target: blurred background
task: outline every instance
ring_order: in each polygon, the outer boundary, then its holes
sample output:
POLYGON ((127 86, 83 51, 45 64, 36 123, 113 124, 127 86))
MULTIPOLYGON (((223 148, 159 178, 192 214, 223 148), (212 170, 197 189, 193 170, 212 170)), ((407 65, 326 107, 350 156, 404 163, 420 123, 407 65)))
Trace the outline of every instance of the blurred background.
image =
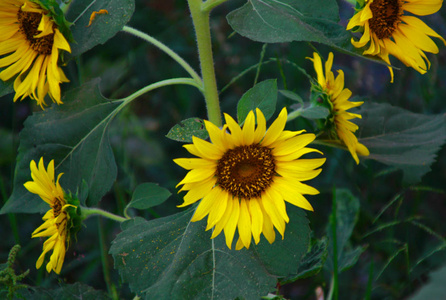
MULTIPOLYGON (((328 157, 323 172, 310 184, 321 191, 320 195, 308 197, 314 208, 315 213, 307 213, 315 240, 324 236, 330 212, 333 187, 348 188, 360 199, 361 207, 359 219, 352 236, 352 245, 368 246, 354 267, 340 274, 340 294, 343 299, 364 299, 372 263, 374 279, 371 299, 404 299, 427 281, 429 272, 441 266, 446 258, 445 246, 435 234, 445 237, 446 224, 443 220, 446 210, 446 147, 442 148, 431 170, 417 186, 405 186, 402 181, 402 173, 369 159, 357 166, 348 152, 317 146, 328 157), (366 237, 374 219, 389 203, 393 203, 380 218, 383 222, 395 221, 396 225, 366 237), (414 217, 427 226, 432 232, 404 221, 414 217), (432 252, 420 265, 417 260, 432 252)), ((176 213, 183 194, 178 195, 175 186, 185 175, 185 171, 173 163, 171 159, 188 155, 182 145, 165 137, 170 128, 182 120, 191 117, 206 118, 203 96, 195 89, 188 86, 170 86, 144 95, 116 117, 110 130, 110 137, 118 167, 118 178, 112 189, 102 200, 99 205, 106 210, 121 214, 135 187, 144 182, 155 182, 170 190, 173 195, 162 205, 144 212, 131 211, 131 215, 138 215, 149 219, 176 213)), ((95 218, 88 219, 67 254, 61 276, 48 275, 43 267, 37 271, 34 264, 41 252, 42 241, 31 238, 31 233, 41 222, 41 215, 13 214, 0 216, 0 262, 5 262, 10 249, 15 243, 23 246, 15 264, 17 272, 31 271, 24 283, 35 286, 56 287, 60 281, 71 283, 78 281, 88 284, 97 289, 107 290, 107 279, 115 284, 122 298, 130 300, 133 296, 114 269, 111 255, 103 264, 100 252, 107 252, 111 242, 120 231, 119 223, 95 218)), ((164 79, 186 75, 185 71, 158 49, 130 35, 120 33, 103 45, 98 46, 67 65, 66 72, 71 82, 62 86, 66 90, 98 77, 102 80, 100 87, 104 96, 111 99, 123 98, 146 85, 164 79)), ((416 113, 431 114, 446 114, 446 46, 438 44, 441 52, 437 55, 427 55, 433 65, 425 76, 405 67, 395 59, 390 60, 402 70, 395 71, 395 83, 391 84, 387 67, 366 60, 336 52, 333 70, 342 69, 345 73, 345 86, 368 101, 389 103, 416 113)), ((211 22, 216 73, 223 111, 236 117, 236 105, 243 93, 253 86, 256 73, 254 68, 228 86, 232 79, 259 62, 263 44, 251 41, 233 32, 226 20, 227 13, 243 5, 245 1, 229 1, 213 11, 211 22)), ((199 71, 194 31, 186 2, 175 0, 136 0, 136 9, 129 25, 150 34, 170 47, 199 71)), ((311 75, 315 75, 311 61, 304 58, 312 55, 314 46, 325 58, 332 49, 322 45, 294 42, 267 45, 258 81, 277 78, 279 89, 293 90, 304 99, 309 98, 310 82, 290 62, 302 67, 311 75)), ((4 204, 11 193, 20 132, 27 117, 40 109, 30 100, 13 103, 12 94, 0 98, 0 203, 4 204)), ((330 276, 324 269, 317 276, 283 286, 280 291, 288 299, 315 299, 315 290, 319 285, 327 292, 330 276)), ((438 14, 421 18, 442 36, 446 38, 446 12, 444 7, 438 14)), ((344 1, 338 1, 343 25, 354 14, 351 5, 344 1)), ((287 125, 289 129, 312 128, 312 124, 304 120, 296 120, 287 125)), ((291 103, 279 94, 278 108, 291 103)))

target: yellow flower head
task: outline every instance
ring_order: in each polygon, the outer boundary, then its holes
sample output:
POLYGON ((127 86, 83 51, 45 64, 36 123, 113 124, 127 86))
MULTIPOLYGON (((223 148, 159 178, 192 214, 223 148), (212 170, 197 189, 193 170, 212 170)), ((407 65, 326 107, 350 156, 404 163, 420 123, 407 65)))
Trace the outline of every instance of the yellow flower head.
POLYGON ((352 108, 360 106, 364 102, 352 102, 348 101, 352 94, 350 90, 346 88, 344 90, 344 74, 342 70, 338 70, 338 75, 335 79, 333 72, 331 70, 334 56, 332 52, 330 52, 327 62, 325 64, 325 74, 324 74, 322 62, 320 56, 316 53, 313 54, 313 58, 308 58, 314 63, 314 67, 317 75, 317 81, 323 92, 327 94, 327 96, 331 110, 332 120, 331 124, 334 128, 334 132, 331 132, 332 138, 339 139, 342 143, 346 145, 349 151, 358 165, 359 163, 358 154, 365 156, 369 155, 369 151, 363 144, 359 143, 354 133, 358 129, 357 125, 349 121, 350 120, 356 118, 361 118, 361 115, 348 112, 346 111, 352 108))
POLYGON ((29 181, 24 184, 25 188, 32 193, 39 195, 45 202, 49 204, 51 208, 42 218, 45 222, 32 233, 32 237, 49 237, 45 242, 43 246, 43 251, 36 263, 36 268, 39 269, 43 263, 45 255, 48 251, 53 250, 50 260, 46 266, 48 273, 52 270, 58 274, 60 273, 64 260, 67 245, 69 244, 70 234, 69 230, 70 216, 67 210, 75 206, 67 203, 65 194, 59 183, 59 180, 63 173, 59 174, 55 183, 54 170, 54 159, 48 165, 47 170, 45 170, 43 159, 41 157, 38 168, 34 160, 30 163, 31 174, 33 181, 29 181))
MULTIPOLYGON (((389 54, 396 57, 407 66, 412 67, 423 75, 430 67, 430 62, 427 58, 424 52, 438 53, 439 49, 429 36, 436 37, 442 40, 446 46, 446 41, 438 34, 417 17, 405 14, 406 11, 415 15, 421 16, 433 14, 441 8, 443 0, 365 0, 365 6, 354 15, 347 25, 347 30, 350 30, 357 26, 363 28, 363 34, 359 41, 352 39, 352 43, 355 47, 360 48, 366 46, 370 41, 370 46, 362 53, 365 55, 377 55, 390 65, 389 54)), ((393 70, 389 67, 391 75, 391 82, 393 82, 393 70)))
POLYGON ((15 76, 14 87, 15 92, 14 101, 18 99, 22 100, 28 96, 36 101, 42 107, 46 104, 44 99, 47 93, 55 103, 61 104, 60 83, 69 81, 66 77, 62 69, 58 66, 59 50, 71 52, 70 46, 47 11, 35 3, 28 0, 1 0, 0 5, 0 55, 4 56, 0 61, 0 68, 5 68, 0 74, 0 80, 7 81, 15 76))
POLYGON ((266 132, 266 119, 260 110, 256 108, 257 126, 255 126, 255 117, 253 111, 249 112, 242 129, 233 118, 225 114, 226 125, 221 129, 206 120, 205 125, 210 137, 211 143, 193 136, 193 143, 183 146, 192 154, 199 158, 181 158, 173 160, 180 166, 190 171, 178 185, 183 185, 180 191, 188 191, 184 198, 184 202, 180 207, 188 206, 200 200, 192 219, 193 223, 207 217, 207 230, 213 228, 212 239, 224 231, 227 245, 230 249, 237 228, 239 237, 235 249, 249 248, 252 237, 258 245, 261 232, 271 244, 275 239, 274 226, 284 238, 285 224, 290 221, 286 211, 285 201, 307 210, 314 210, 303 194, 318 195, 318 190, 300 182, 315 178, 321 171, 320 166, 325 162, 325 158, 313 159, 301 159, 302 155, 312 152, 322 153, 318 150, 305 147, 315 139, 315 134, 302 134, 303 131, 284 131, 287 115, 285 107, 266 132))

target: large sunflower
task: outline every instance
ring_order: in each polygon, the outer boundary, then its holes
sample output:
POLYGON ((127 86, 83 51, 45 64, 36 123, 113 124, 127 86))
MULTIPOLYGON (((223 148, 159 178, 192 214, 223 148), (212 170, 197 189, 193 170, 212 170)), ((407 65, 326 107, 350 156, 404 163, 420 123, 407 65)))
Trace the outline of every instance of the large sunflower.
POLYGON ((185 145, 186 150, 199 158, 181 158, 173 160, 180 166, 190 171, 178 185, 183 185, 180 191, 189 191, 184 197, 184 202, 180 207, 186 206, 201 200, 196 209, 192 221, 198 221, 207 216, 207 230, 213 228, 212 239, 224 231, 227 247, 231 248, 236 229, 238 229, 239 238, 235 249, 249 248, 253 236, 256 245, 260 240, 261 232, 271 244, 275 239, 274 226, 284 237, 285 225, 289 220, 284 201, 307 210, 314 210, 303 194, 318 195, 318 190, 300 182, 315 178, 321 171, 320 166, 325 162, 325 158, 311 159, 301 159, 302 155, 312 152, 322 153, 318 150, 305 147, 315 139, 315 134, 302 134, 302 132, 283 131, 288 116, 285 107, 266 132, 266 119, 260 110, 256 109, 257 125, 255 129, 255 117, 252 111, 248 114, 242 129, 233 118, 225 114, 226 125, 221 129, 206 120, 205 125, 210 137, 211 143, 193 136, 193 144, 185 145))
POLYGON ((15 92, 14 101, 20 98, 21 100, 28 96, 36 101, 42 107, 46 104, 44 99, 47 93, 55 103, 61 104, 60 83, 69 81, 62 70, 58 65, 59 50, 71 52, 70 46, 47 11, 35 3, 28 0, 1 0, 0 5, 0 55, 4 56, 0 61, 0 68, 5 68, 0 74, 0 79, 6 81, 14 77, 14 88, 15 92))
POLYGON ((50 260, 45 267, 48 272, 52 270, 58 274, 60 273, 64 260, 67 246, 70 240, 70 215, 68 210, 76 209, 76 206, 67 203, 67 198, 62 188, 58 182, 63 173, 59 174, 55 183, 54 160, 51 160, 46 171, 44 165, 43 158, 40 158, 38 168, 34 160, 30 163, 31 174, 33 181, 27 181, 24 185, 29 192, 39 195, 45 202, 49 204, 51 208, 42 218, 45 222, 32 233, 32 238, 39 237, 49 237, 45 242, 43 246, 43 251, 36 263, 36 268, 39 269, 43 263, 46 253, 53 250, 50 260))
MULTIPOLYGON (((441 8, 443 0, 365 0, 365 6, 354 15, 347 25, 347 30, 350 30, 357 26, 362 27, 364 32, 359 41, 355 41, 352 37, 352 43, 355 47, 360 48, 365 46, 370 42, 369 48, 362 53, 365 55, 377 55, 390 65, 389 54, 396 57, 407 66, 412 67, 423 75, 430 67, 430 62, 424 52, 438 53, 439 49, 429 36, 436 37, 442 40, 446 46, 446 41, 438 34, 417 17, 405 14, 405 11, 420 16, 434 14, 441 8)), ((393 69, 389 68, 393 83, 393 69)))
POLYGON ((331 70, 334 57, 332 52, 329 53, 329 57, 325 64, 325 76, 320 56, 315 52, 312 58, 308 58, 313 61, 314 66, 317 76, 317 81, 320 89, 326 94, 331 113, 331 118, 329 118, 329 133, 333 139, 338 140, 346 146, 357 164, 359 164, 358 154, 365 156, 369 155, 369 151, 363 144, 359 143, 354 133, 358 129, 357 125, 349 121, 350 120, 356 118, 361 118, 361 115, 352 113, 346 111, 352 108, 360 106, 364 102, 350 102, 349 99, 353 93, 348 89, 344 87, 344 74, 342 70, 338 70, 338 75, 335 79, 333 72, 331 70))

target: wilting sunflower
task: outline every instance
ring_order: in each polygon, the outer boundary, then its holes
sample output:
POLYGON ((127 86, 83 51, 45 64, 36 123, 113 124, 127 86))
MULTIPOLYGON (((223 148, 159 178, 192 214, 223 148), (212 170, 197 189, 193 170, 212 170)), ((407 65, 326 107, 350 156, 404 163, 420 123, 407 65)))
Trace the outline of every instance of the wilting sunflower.
POLYGON ((44 242, 43 251, 36 263, 36 268, 39 269, 43 263, 46 252, 53 251, 49 261, 46 266, 46 269, 49 273, 52 270, 58 274, 60 273, 64 260, 66 249, 70 241, 70 228, 72 223, 70 219, 70 213, 75 212, 76 206, 68 203, 71 199, 66 195, 59 183, 59 180, 63 173, 59 174, 55 183, 54 160, 51 160, 46 171, 44 165, 43 158, 40 158, 38 168, 34 160, 30 163, 31 174, 33 181, 29 181, 24 184, 25 188, 32 193, 39 195, 43 201, 49 204, 51 208, 42 218, 45 222, 32 233, 32 238, 39 237, 50 237, 44 242))
MULTIPOLYGON (((390 65, 389 54, 396 57, 407 66, 412 67, 423 75, 430 67, 430 62, 424 52, 438 53, 439 49, 429 36, 436 37, 442 40, 446 46, 446 41, 438 34, 422 21, 414 16, 404 14, 406 11, 415 15, 421 16, 433 14, 441 8, 443 0, 365 0, 365 6, 356 13, 349 22, 346 30, 350 30, 357 26, 363 28, 363 34, 359 41, 352 39, 352 43, 355 47, 360 48, 365 46, 370 42, 369 48, 362 53, 365 55, 377 55, 390 65)), ((392 79, 393 83, 393 70, 389 67, 392 79)))
POLYGON ((18 99, 22 100, 28 96, 36 101, 42 107, 46 104, 44 99, 47 93, 55 103, 61 104, 60 83, 69 81, 62 70, 58 65, 59 54, 60 50, 71 52, 70 46, 47 10, 35 3, 28 0, 1 0, 0 5, 0 55, 4 56, 0 61, 0 68, 5 68, 0 74, 0 79, 6 81, 14 77, 14 88, 15 92, 14 101, 18 99))
POLYGON ((318 150, 305 147, 315 139, 315 134, 302 134, 302 132, 283 131, 288 116, 285 107, 266 132, 266 119, 260 110, 256 109, 257 125, 255 129, 255 117, 252 111, 248 114, 242 129, 233 118, 225 114, 226 125, 221 129, 206 120, 205 125, 210 137, 211 143, 193 136, 193 143, 183 146, 192 154, 199 158, 182 158, 173 160, 180 166, 190 171, 178 185, 183 185, 180 191, 189 191, 184 197, 184 202, 180 207, 186 206, 201 200, 196 209, 192 221, 198 221, 207 216, 207 230, 213 228, 212 239, 224 231, 227 247, 231 248, 236 229, 238 229, 239 238, 235 249, 249 248, 252 237, 258 245, 261 232, 271 244, 275 239, 274 226, 284 238, 285 224, 289 222, 285 201, 307 210, 314 210, 303 194, 318 195, 318 190, 300 182, 315 178, 321 171, 320 166, 325 162, 325 158, 311 159, 301 159, 304 154, 312 152, 322 153, 318 150))
POLYGON ((327 96, 328 103, 330 107, 331 116, 328 121, 329 133, 332 139, 338 140, 346 146, 357 164, 359 164, 358 154, 365 156, 369 155, 369 151, 363 144, 359 143, 354 133, 358 129, 357 125, 349 121, 350 120, 356 118, 361 118, 361 115, 352 113, 346 111, 352 108, 360 106, 364 102, 350 102, 349 99, 353 93, 348 89, 344 87, 344 74, 342 70, 338 70, 338 75, 335 79, 333 72, 331 70, 334 56, 332 52, 330 52, 327 62, 325 64, 325 76, 324 74, 322 62, 320 56, 315 52, 313 58, 308 58, 314 63, 314 67, 317 75, 317 80, 319 87, 327 96))

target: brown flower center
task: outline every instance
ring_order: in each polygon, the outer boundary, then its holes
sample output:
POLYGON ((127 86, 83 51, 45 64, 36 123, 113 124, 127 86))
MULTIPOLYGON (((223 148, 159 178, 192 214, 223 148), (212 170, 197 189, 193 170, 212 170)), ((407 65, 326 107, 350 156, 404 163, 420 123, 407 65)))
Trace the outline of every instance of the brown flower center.
MULTIPOLYGON (((32 49, 41 54, 46 55, 52 54, 51 53, 54 40, 54 33, 38 38, 33 37, 41 32, 37 30, 40 23, 43 14, 32 12, 27 12, 20 9, 18 12, 18 19, 19 23, 20 31, 24 33, 32 49)), ((55 27, 55 25, 52 26, 55 27)))
POLYGON ((275 162, 270 148, 262 147, 258 145, 250 145, 248 146, 240 146, 232 150, 228 150, 218 162, 216 174, 217 182, 221 188, 229 192, 235 197, 248 199, 259 197, 263 191, 271 185, 275 172, 275 162))
POLYGON ((62 204, 60 200, 59 199, 55 199, 54 204, 52 207, 54 215, 54 218, 56 218, 60 215, 62 208, 62 204))
POLYGON ((373 17, 369 21, 370 29, 379 39, 383 39, 391 37, 397 26, 400 21, 400 17, 403 11, 402 8, 402 4, 401 0, 374 0, 370 7, 373 17))

